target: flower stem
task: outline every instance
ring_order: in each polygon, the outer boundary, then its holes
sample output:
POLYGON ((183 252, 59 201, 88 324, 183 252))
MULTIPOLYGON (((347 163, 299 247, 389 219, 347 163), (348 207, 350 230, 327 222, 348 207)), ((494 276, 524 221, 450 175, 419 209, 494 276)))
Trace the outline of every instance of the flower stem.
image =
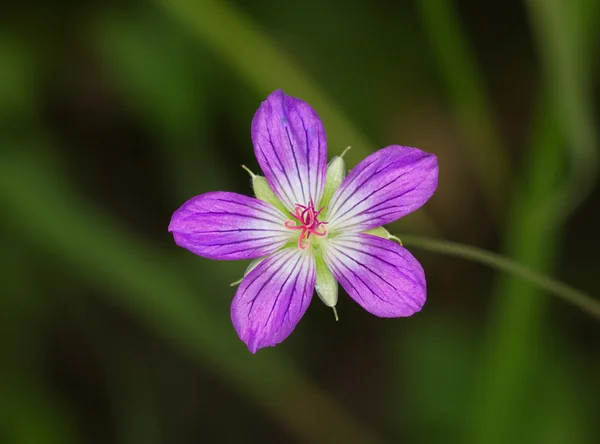
POLYGON ((473 246, 419 236, 407 235, 401 237, 405 245, 412 246, 434 252, 458 257, 483 264, 517 276, 534 284, 552 294, 578 307, 588 314, 600 319, 600 302, 584 292, 535 271, 496 253, 473 246))

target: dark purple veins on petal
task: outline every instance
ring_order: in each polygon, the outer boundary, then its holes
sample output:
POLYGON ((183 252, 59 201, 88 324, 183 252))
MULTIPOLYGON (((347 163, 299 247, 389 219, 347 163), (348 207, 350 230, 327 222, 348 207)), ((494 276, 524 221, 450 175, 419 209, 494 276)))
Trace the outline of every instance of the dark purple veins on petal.
POLYGON ((321 120, 316 113, 307 103, 287 95, 279 90, 271 94, 261 105, 252 122, 252 136, 256 156, 267 180, 277 195, 291 211, 296 204, 307 205, 312 198, 315 204, 319 203, 323 192, 327 152, 325 133, 321 120))
POLYGON ((311 300, 315 281, 315 262, 312 255, 295 247, 285 249, 274 254, 263 261, 244 278, 237 291, 231 307, 232 322, 241 339, 246 343, 251 352, 255 352, 260 348, 276 345, 289 336, 306 310, 311 300))
POLYGON ((211 192, 192 198, 174 213, 169 228, 177 244, 198 255, 213 259, 251 259, 264 256, 277 250, 290 240, 291 232, 283 226, 288 218, 272 205, 254 198, 227 192, 211 192))
POLYGON ((414 211, 424 204, 433 194, 437 186, 438 169, 437 158, 418 149, 400 146, 391 146, 378 151, 365 159, 352 170, 331 199, 327 215, 328 228, 331 232, 346 231, 360 232, 390 223, 414 211))
POLYGON ((348 233, 329 239, 323 251, 323 258, 332 271, 335 277, 352 298, 371 313, 381 317, 396 317, 409 316, 420 310, 426 300, 426 284, 423 269, 417 260, 405 249, 392 241, 361 233, 348 233))

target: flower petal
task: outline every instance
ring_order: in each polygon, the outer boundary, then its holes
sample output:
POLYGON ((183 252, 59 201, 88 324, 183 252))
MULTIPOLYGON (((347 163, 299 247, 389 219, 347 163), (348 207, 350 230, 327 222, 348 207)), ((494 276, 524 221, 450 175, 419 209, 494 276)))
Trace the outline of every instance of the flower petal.
POLYGON ((177 244, 198 255, 212 259, 252 259, 269 254, 284 246, 292 234, 284 225, 287 217, 270 204, 257 199, 230 192, 210 192, 192 198, 174 213, 169 228, 177 244))
POLYGON ((363 231, 390 223, 418 209, 432 196, 437 186, 438 174, 438 165, 436 156, 414 148, 399 146, 391 146, 380 150, 367 157, 351 171, 332 198, 326 218, 329 223, 328 231, 333 232, 341 229, 355 231, 363 231))
POLYGON ((261 105, 252 121, 252 138, 257 159, 271 187, 288 209, 293 210, 296 203, 307 206, 311 198, 317 207, 322 197, 326 168, 327 149, 325 132, 321 121, 317 114, 307 103, 285 94, 279 90, 272 93, 261 105))
POLYGON ((293 247, 277 252, 263 261, 244 278, 233 300, 231 308, 231 318, 238 335, 247 345, 253 354, 260 348, 276 345, 288 337, 304 314, 311 300, 315 283, 315 261, 313 256, 307 251, 293 247))
POLYGON ((426 283, 423 269, 419 263, 406 249, 391 241, 367 234, 354 233, 341 235, 328 240, 324 245, 323 257, 336 278, 351 297, 367 311, 379 317, 400 317, 409 316, 421 309, 426 300, 426 283))

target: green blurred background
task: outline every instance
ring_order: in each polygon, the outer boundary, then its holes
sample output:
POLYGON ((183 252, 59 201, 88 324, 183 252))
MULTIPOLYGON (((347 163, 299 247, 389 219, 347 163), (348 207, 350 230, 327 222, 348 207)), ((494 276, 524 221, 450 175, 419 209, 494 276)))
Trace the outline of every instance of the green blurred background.
POLYGON ((544 0, 489 2, 470 0, 358 1, 177 0, 64 2, 25 2, 3 7, 0 24, 0 189, 2 287, 0 301, 0 437, 1 443, 351 443, 600 443, 600 325, 596 319, 518 279, 462 260, 409 247, 424 266, 428 279, 428 301, 423 311, 410 319, 375 319, 342 293, 337 324, 330 310, 316 299, 294 333, 281 345, 251 355, 230 326, 229 306, 235 290, 228 285, 242 275, 247 263, 209 261, 176 247, 167 229, 171 214, 189 197, 215 189, 250 194, 249 179, 239 164, 258 170, 250 138, 250 122, 262 99, 279 88, 310 103, 324 119, 331 157, 351 145, 347 158, 349 168, 377 149, 392 144, 412 145, 439 156, 439 190, 422 210, 389 227, 396 236, 419 234, 481 246, 598 296, 600 190, 595 185, 598 142, 596 112, 600 2, 593 0, 544 0))

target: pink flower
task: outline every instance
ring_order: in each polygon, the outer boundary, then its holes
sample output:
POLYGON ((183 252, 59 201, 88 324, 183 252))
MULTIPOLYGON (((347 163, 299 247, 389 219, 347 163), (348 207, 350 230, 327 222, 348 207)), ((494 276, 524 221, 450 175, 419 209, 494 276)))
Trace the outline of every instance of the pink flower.
POLYGON ((342 157, 336 157, 327 166, 327 148, 325 132, 320 118, 309 105, 278 90, 272 93, 257 111, 252 123, 252 138, 256 156, 265 177, 253 176, 257 199, 229 192, 211 192, 192 198, 174 213, 169 228, 177 244, 200 256, 221 260, 256 259, 239 286, 231 306, 231 318, 239 336, 254 354, 259 348, 277 345, 289 336, 307 309, 315 289, 325 304, 334 308, 337 301, 337 281, 358 304, 378 317, 407 317, 421 309, 426 299, 426 282, 422 266, 404 247, 386 238, 387 231, 379 228, 420 208, 433 194, 437 186, 438 172, 437 158, 418 149, 395 145, 379 150, 362 161, 344 179, 345 169, 342 157))

